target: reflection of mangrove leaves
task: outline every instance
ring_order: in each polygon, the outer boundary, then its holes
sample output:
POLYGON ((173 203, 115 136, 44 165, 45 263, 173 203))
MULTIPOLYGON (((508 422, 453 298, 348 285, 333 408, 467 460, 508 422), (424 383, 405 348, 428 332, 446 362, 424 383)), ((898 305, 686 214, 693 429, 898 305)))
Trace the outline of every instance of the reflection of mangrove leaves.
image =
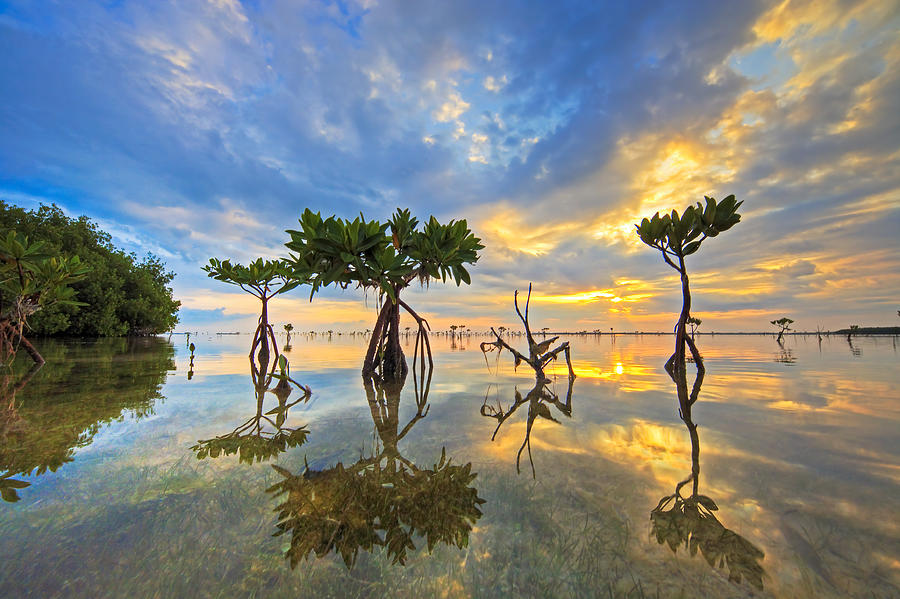
POLYGON ((196 452, 198 459, 211 458, 216 458, 222 455, 227 456, 239 454, 239 462, 248 464, 264 461, 276 456, 290 448, 297 447, 305 443, 309 431, 304 427, 296 429, 281 429, 271 435, 264 433, 259 436, 249 436, 229 435, 202 441, 190 448, 196 452))
POLYGON ((730 581, 738 583, 745 579, 758 590, 763 588, 763 569, 759 562, 764 557, 764 553, 744 538, 723 526, 711 512, 717 508, 713 500, 703 495, 686 499, 676 495, 663 498, 655 509, 651 512, 652 532, 659 544, 665 544, 675 553, 680 546, 686 546, 691 556, 695 556, 699 549, 709 566, 728 569, 730 581), (671 509, 664 509, 671 504, 671 509))
MULTIPOLYGON (((125 420, 126 415, 141 418, 153 413, 155 401, 162 399, 160 390, 168 371, 174 369, 174 348, 161 338, 114 338, 78 343, 44 340, 39 349, 48 362, 14 397, 15 408, 0 415, 0 428, 5 432, 0 437, 0 481, 16 474, 37 475, 56 470, 65 463, 72 461, 75 450, 90 444, 97 433, 108 423, 125 420)), ((18 370, 22 363, 16 363, 13 370, 18 370)), ((11 495, 5 491, 3 498, 11 495)))
MULTIPOLYGON (((289 449, 303 445, 306 441, 309 432, 304 425, 296 429, 284 427, 290 408, 310 398, 310 389, 299 387, 305 392, 292 402, 287 402, 293 390, 286 378, 282 378, 274 388, 267 389, 272 380, 266 380, 266 374, 259 372, 251 362, 251 377, 254 382, 256 397, 256 414, 228 434, 205 440, 200 440, 190 448, 196 453, 198 459, 213 458, 238 454, 240 462, 249 464, 270 459, 289 449), (278 405, 264 414, 263 409, 266 393, 273 393, 278 399, 278 405), (275 416, 274 422, 269 416, 275 416), (267 430, 268 426, 275 428, 267 430)), ((281 359, 283 369, 285 362, 282 355, 281 359)))
POLYGON ((484 502, 470 485, 477 475, 471 472, 471 464, 453 465, 443 451, 439 462, 431 469, 397 469, 395 461, 382 466, 379 459, 361 460, 349 468, 340 463, 328 470, 317 472, 307 470, 304 474, 295 476, 283 468, 272 466, 285 478, 266 490, 275 495, 288 494, 283 503, 277 507, 279 535, 291 533, 291 545, 286 554, 293 568, 312 553, 320 558, 333 551, 340 554, 348 569, 354 565, 360 549, 370 551, 377 546, 383 546, 394 563, 406 563, 407 551, 415 549, 414 536, 424 536, 429 553, 439 543, 466 547, 472 526, 482 514, 478 506, 484 502))
POLYGON ((538 403, 535 409, 536 415, 543 418, 554 422, 559 423, 559 421, 553 418, 550 411, 549 407, 545 403, 541 402, 542 403, 538 403))
POLYGON ((20 501, 16 489, 22 489, 30 486, 30 483, 9 478, 6 476, 0 478, 0 495, 3 501, 12 502, 20 501))

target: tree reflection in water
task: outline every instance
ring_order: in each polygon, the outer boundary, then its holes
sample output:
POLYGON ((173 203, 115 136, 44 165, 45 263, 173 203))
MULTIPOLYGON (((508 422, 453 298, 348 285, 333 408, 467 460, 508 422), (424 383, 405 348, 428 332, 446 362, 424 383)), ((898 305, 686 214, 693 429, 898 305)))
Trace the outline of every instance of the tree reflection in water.
POLYGON ((686 367, 667 369, 676 385, 679 402, 679 414, 690 435, 692 468, 690 476, 676 485, 675 492, 662 498, 650 514, 652 534, 660 544, 665 544, 676 554, 679 547, 683 547, 694 557, 699 550, 710 567, 727 568, 730 582, 739 583, 744 580, 760 591, 763 587, 764 570, 759 562, 764 558, 764 553, 749 541, 721 524, 713 513, 718 510, 717 504, 710 497, 699 494, 700 454, 699 438, 697 427, 692 418, 692 407, 698 398, 705 373, 702 357, 691 347, 698 374, 689 393, 686 367), (690 496, 684 497, 681 490, 691 483, 690 496))
POLYGON ((796 360, 792 350, 789 348, 785 348, 783 344, 779 344, 781 347, 779 352, 774 359, 774 362, 788 364, 794 364, 796 360))
POLYGON ((558 395, 548 388, 549 380, 538 378, 533 388, 523 397, 516 387, 514 401, 508 408, 504 409, 498 399, 495 407, 488 403, 488 393, 480 410, 482 416, 493 418, 498 422, 490 440, 494 441, 503 424, 523 405, 528 404, 525 437, 516 457, 517 472, 520 472, 520 460, 522 452, 527 448, 533 476, 537 477, 531 450, 531 436, 534 423, 538 417, 554 422, 559 423, 552 415, 550 405, 562 414, 570 418, 572 414, 572 390, 574 379, 569 377, 565 402, 561 401, 558 395))
MULTIPOLYGON (((10 368, 6 368, 2 375, 0 385, 0 443, 4 447, 0 454, 5 454, 5 447, 10 441, 27 432, 27 424, 18 413, 16 402, 16 394, 25 387, 37 371, 41 369, 44 363, 34 363, 28 372, 18 378, 10 368)), ((12 478, 16 474, 29 474, 32 468, 23 469, 8 463, 4 463, 5 472, 0 476, 0 497, 3 501, 12 502, 20 501, 17 490, 29 487, 30 483, 12 478)), ((54 471, 59 464, 52 463, 48 465, 39 466, 39 474, 45 471, 48 466, 54 471)))
POLYGON ((424 537, 429 553, 438 543, 466 547, 473 524, 483 515, 478 506, 484 503, 472 485, 477 475, 471 471, 472 464, 454 465, 442 447, 440 459, 430 468, 421 468, 400 453, 398 443, 428 412, 428 394, 431 378, 431 369, 420 383, 414 367, 416 414, 401 429, 399 418, 400 397, 404 379, 394 383, 384 382, 375 375, 364 377, 364 387, 380 446, 374 447, 373 456, 362 458, 348 467, 340 463, 330 468, 318 471, 308 468, 296 475, 278 466, 272 467, 284 478, 266 491, 284 499, 278 507, 278 535, 290 534, 290 546, 285 555, 293 568, 312 554, 322 557, 332 552, 341 556, 348 569, 353 567, 360 550, 370 551, 383 546, 393 563, 404 564, 418 537, 424 537))
POLYGON ((174 370, 174 347, 159 337, 144 338, 113 338, 81 343, 45 341, 39 349, 48 362, 41 369, 33 368, 23 374, 19 362, 4 368, 0 378, 0 495, 4 501, 14 502, 20 500, 18 492, 31 484, 13 477, 39 475, 56 470, 72 460, 76 449, 90 445, 103 425, 123 418, 125 412, 138 419, 153 413, 155 402, 163 398, 160 392, 168 371, 174 370))
POLYGON ((285 426, 289 410, 299 403, 307 401, 311 396, 310 388, 299 385, 287 375, 287 359, 281 356, 270 373, 260 369, 251 357, 250 362, 250 370, 256 397, 256 414, 227 434, 200 441, 191 448, 200 459, 238 454, 240 462, 248 464, 268 460, 291 448, 303 445, 306 441, 309 432, 306 427, 292 428, 285 426), (277 399, 277 405, 271 410, 264 412, 266 393, 272 393, 277 399), (292 383, 298 387, 301 394, 292 401, 288 401, 293 391, 292 383), (274 376, 274 367, 281 363, 282 373, 274 376), (272 380, 278 378, 278 383, 272 388, 272 380))

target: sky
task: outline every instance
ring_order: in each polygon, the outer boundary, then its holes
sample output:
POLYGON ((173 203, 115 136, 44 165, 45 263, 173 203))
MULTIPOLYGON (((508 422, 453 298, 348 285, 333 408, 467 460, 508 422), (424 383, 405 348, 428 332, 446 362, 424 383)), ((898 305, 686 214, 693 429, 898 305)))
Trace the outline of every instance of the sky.
MULTIPOLYGON (((436 328, 515 326, 512 293, 533 283, 531 325, 556 330, 671 330, 681 306, 678 274, 636 236, 633 225, 645 216, 732 194, 742 201, 742 221, 689 256, 694 313, 706 331, 766 331, 775 318, 792 317, 798 330, 900 325, 900 1, 810 1, 428 2, 253 0, 0 2, 0 200, 28 208, 53 202, 73 216, 84 214, 98 222, 125 250, 159 255, 175 273, 174 294, 182 303, 178 330, 251 331, 259 312, 256 298, 207 277, 201 269, 210 257, 239 261, 287 255, 284 244, 304 207, 330 215, 386 219, 400 206, 422 219, 465 219, 485 246, 468 287, 437 283, 405 292, 407 301, 436 328)), ((375 298, 353 290, 325 290, 312 301, 303 287, 272 301, 271 319, 304 330, 363 330, 375 323, 375 298)))

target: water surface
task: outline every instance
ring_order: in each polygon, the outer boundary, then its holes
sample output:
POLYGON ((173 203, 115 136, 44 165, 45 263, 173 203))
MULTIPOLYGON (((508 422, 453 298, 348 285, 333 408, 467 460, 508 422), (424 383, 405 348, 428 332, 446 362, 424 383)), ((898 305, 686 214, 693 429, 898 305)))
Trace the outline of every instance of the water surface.
POLYGON ((4 379, 0 439, 0 596, 323 596, 564 597, 661 596, 897 597, 900 593, 900 381, 895 338, 859 339, 788 337, 782 349, 770 336, 698 336, 707 372, 687 422, 680 417, 674 383, 661 367, 671 350, 671 336, 570 337, 577 377, 570 391, 563 364, 556 368, 553 383, 539 387, 524 365, 515 370, 509 357, 482 356, 478 338, 432 338, 436 365, 429 383, 410 374, 402 388, 365 383, 359 373, 365 346, 360 336, 294 336, 290 376, 313 391, 309 399, 251 376, 248 359, 249 336, 200 335, 192 365, 184 338, 42 343, 48 364, 19 389, 28 365, 4 379), (696 488, 687 479, 699 468, 696 488))

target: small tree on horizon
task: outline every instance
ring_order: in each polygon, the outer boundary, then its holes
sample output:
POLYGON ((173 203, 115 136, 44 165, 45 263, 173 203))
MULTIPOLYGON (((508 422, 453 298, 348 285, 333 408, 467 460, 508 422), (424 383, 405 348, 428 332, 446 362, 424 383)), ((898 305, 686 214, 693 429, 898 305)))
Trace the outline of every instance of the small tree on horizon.
POLYGON ((702 368, 702 359, 692 339, 687 338, 685 331, 691 308, 691 298, 688 275, 684 258, 696 252, 707 238, 716 236, 729 229, 740 221, 741 216, 736 212, 743 202, 737 202, 734 195, 729 195, 720 202, 710 197, 705 197, 706 203, 705 207, 700 203, 687 207, 680 217, 676 210, 662 216, 657 212, 652 218, 644 218, 636 227, 638 235, 645 244, 660 251, 665 262, 680 274, 682 286, 683 305, 675 329, 676 334, 675 351, 667 363, 667 371, 673 368, 683 368, 685 363, 685 344, 689 346, 698 368, 702 368))
POLYGON ((785 317, 777 320, 770 321, 770 323, 780 329, 778 333, 777 341, 781 343, 783 338, 783 334, 787 331, 791 330, 789 325, 794 322, 792 319, 785 317))
POLYGON ((691 338, 693 341, 696 330, 700 327, 701 323, 702 325, 702 320, 698 318, 692 316, 687 319, 686 324, 690 326, 691 330, 691 338))

